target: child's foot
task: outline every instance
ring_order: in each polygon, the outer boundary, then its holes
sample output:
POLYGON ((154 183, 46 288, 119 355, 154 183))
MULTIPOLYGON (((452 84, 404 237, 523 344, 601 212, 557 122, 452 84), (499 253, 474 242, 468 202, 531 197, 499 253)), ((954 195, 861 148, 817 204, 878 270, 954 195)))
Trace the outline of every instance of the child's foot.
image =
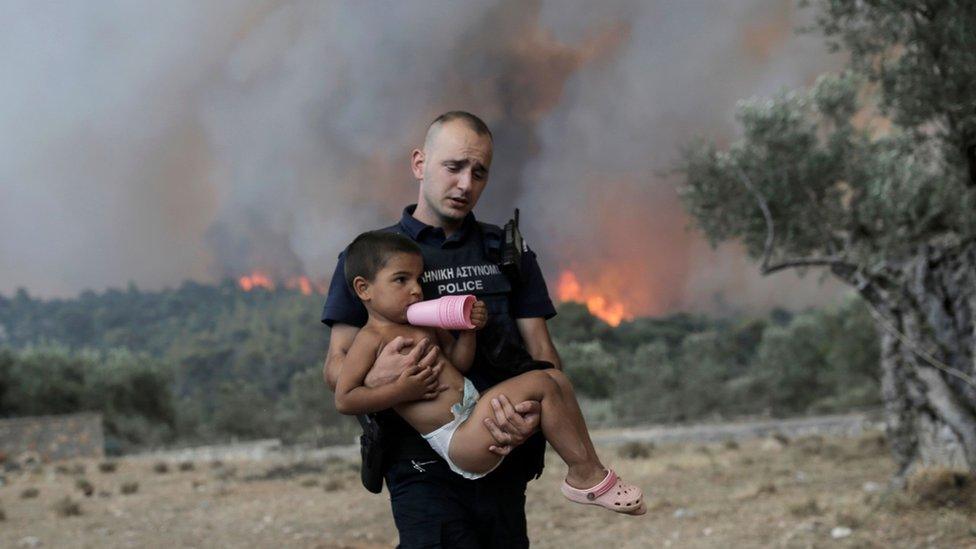
POLYGON ((564 495, 572 501, 584 504, 598 505, 619 513, 635 515, 642 515, 647 512, 641 489, 636 486, 623 483, 613 470, 608 469, 605 478, 593 487, 586 489, 577 489, 564 482, 561 488, 564 495))

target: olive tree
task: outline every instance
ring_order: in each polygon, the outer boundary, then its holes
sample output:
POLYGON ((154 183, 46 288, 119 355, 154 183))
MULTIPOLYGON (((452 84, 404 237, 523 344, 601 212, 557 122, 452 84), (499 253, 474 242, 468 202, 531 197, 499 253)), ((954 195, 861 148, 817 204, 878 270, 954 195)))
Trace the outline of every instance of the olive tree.
POLYGON ((681 163, 683 199, 695 222, 713 243, 739 239, 766 275, 786 269, 823 269, 855 289, 869 306, 881 338, 881 387, 892 449, 904 475, 919 465, 933 464, 976 470, 976 227, 976 3, 965 0, 819 0, 817 25, 830 47, 847 50, 849 63, 841 73, 822 75, 810 89, 742 102, 737 113, 742 135, 723 150, 703 140, 687 146, 681 163))

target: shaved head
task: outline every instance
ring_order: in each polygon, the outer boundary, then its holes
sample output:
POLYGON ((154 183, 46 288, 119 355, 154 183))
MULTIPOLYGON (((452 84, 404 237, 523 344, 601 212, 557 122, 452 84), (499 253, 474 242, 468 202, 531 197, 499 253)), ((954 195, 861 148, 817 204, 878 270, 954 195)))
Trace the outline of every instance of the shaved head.
POLYGON ((475 115, 465 111, 449 111, 440 115, 433 120, 428 127, 425 138, 424 145, 425 150, 428 150, 433 141, 444 125, 455 121, 459 121, 465 124, 465 126, 479 135, 488 137, 490 141, 494 141, 490 130, 483 120, 475 115))

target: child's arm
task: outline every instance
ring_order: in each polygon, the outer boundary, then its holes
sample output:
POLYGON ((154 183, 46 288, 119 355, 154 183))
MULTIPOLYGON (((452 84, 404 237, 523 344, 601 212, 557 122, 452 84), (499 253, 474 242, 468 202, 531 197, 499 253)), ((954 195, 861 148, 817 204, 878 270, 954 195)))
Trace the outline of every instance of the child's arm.
POLYGON ((354 415, 374 412, 390 408, 401 403, 436 396, 437 377, 433 369, 416 366, 403 370, 400 375, 394 382, 372 388, 366 387, 363 383, 367 374, 372 367, 382 342, 378 336, 366 330, 360 330, 347 353, 338 377, 335 394, 336 410, 344 414, 354 415), (432 384, 435 388, 434 392, 427 388, 432 384))
POLYGON ((473 363, 476 345, 476 339, 475 332, 483 328, 487 320, 487 309, 485 303, 479 300, 473 305, 471 313, 471 321, 475 329, 462 331, 456 340, 446 331, 442 329, 437 329, 437 337, 442 350, 456 368, 463 373, 468 371, 473 363))

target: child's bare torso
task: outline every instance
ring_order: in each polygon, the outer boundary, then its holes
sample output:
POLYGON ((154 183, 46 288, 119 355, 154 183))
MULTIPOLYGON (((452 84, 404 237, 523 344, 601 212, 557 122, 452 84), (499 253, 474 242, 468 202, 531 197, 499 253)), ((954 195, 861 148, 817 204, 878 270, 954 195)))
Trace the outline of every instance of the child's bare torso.
MULTIPOLYGON (((438 379, 439 385, 445 385, 449 388, 433 399, 412 401, 395 406, 394 410, 421 434, 429 433, 453 420, 451 406, 461 401, 464 384, 463 376, 444 354, 441 348, 441 358, 444 364, 438 379)), ((381 339, 380 348, 398 336, 414 339, 414 345, 426 337, 432 346, 439 343, 434 329, 403 324, 376 326, 368 323, 363 329, 371 331, 381 339)), ((402 354, 406 354, 413 350, 413 346, 403 349, 402 354)))

